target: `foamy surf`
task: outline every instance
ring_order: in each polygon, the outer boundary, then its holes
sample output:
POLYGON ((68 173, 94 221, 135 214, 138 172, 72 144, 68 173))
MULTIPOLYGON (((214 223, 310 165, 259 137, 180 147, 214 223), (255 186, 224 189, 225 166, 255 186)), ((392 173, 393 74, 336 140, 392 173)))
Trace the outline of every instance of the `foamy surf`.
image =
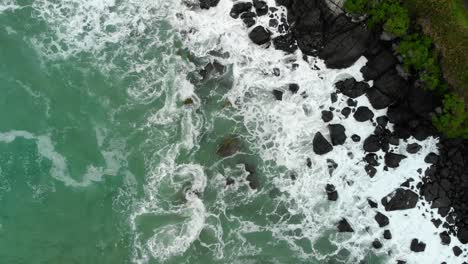
MULTIPOLYGON (((372 242, 377 239, 384 245, 374 253, 383 257, 390 263, 401 260, 411 263, 457 263, 451 246, 463 246, 454 238, 450 247, 441 245, 438 234, 441 230, 431 223, 431 216, 438 213, 429 204, 419 201, 417 208, 404 211, 385 212, 383 208, 371 209, 366 199, 379 200, 396 189, 407 179, 414 177, 413 188, 422 180, 417 169, 425 170, 428 166, 423 160, 428 153, 437 151, 437 139, 430 138, 420 143, 423 149, 416 155, 409 155, 398 168, 384 171, 382 164, 377 175, 371 179, 366 175, 362 165, 365 154, 361 144, 352 143, 348 136, 355 134, 364 139, 373 132, 374 127, 370 122, 360 123, 351 118, 346 119, 338 113, 332 123, 341 123, 346 129, 348 141, 323 157, 313 154, 311 140, 316 132, 328 133, 320 115, 321 110, 331 108, 340 109, 346 105, 346 98, 340 95, 336 104, 331 103, 329 94, 335 91, 334 82, 353 76, 358 81, 363 79, 359 69, 365 65, 366 59, 362 58, 347 70, 328 70, 318 58, 308 57, 309 62, 303 61, 301 51, 288 55, 271 47, 263 47, 252 44, 248 36, 249 31, 240 20, 232 19, 229 15, 233 2, 221 0, 217 6, 208 10, 188 9, 181 11, 182 16, 174 17, 172 24, 182 32, 186 46, 195 54, 233 66, 234 85, 226 96, 241 116, 249 133, 249 142, 262 158, 297 174, 297 180, 291 180, 288 174, 268 174, 268 179, 287 195, 281 196, 282 202, 289 205, 289 214, 304 217, 299 226, 301 233, 299 237, 290 234, 299 227, 286 221, 270 226, 256 226, 252 223, 248 224, 250 230, 270 230, 277 239, 286 241, 305 258, 324 260, 345 250, 349 252, 343 261, 347 263, 357 263, 372 251, 372 242), (308 252, 297 242, 304 238, 314 245, 329 230, 335 229, 336 223, 343 218, 348 219, 355 231, 352 235, 340 234, 333 235, 329 238, 336 247, 335 252, 324 254, 315 248, 308 252), (335 184, 340 197, 336 203, 326 202, 325 184, 335 184), (411 241, 415 238, 426 243, 426 250, 420 254, 410 250, 411 241), (390 225, 381 229, 373 218, 378 211, 388 216, 390 225), (227 59, 208 55, 211 51, 220 49, 230 54, 227 59), (289 83, 297 83, 301 89, 294 96, 286 91, 289 83), (281 101, 276 101, 271 93, 273 88, 281 89, 285 92, 281 101), (333 159, 339 166, 330 174, 327 159, 333 159), (384 229, 390 229, 393 238, 388 241, 382 238, 384 229), (307 158, 311 158, 311 169, 304 166, 307 158), (273 75, 274 69, 279 69, 281 77, 273 75)), ((361 96, 357 101, 358 106, 368 106, 376 116, 384 115, 387 110, 375 110, 365 96, 361 96)), ((268 27, 268 16, 258 18, 257 22, 277 34, 276 28, 268 27)), ((408 143, 402 141, 394 149, 396 153, 406 154, 405 148, 408 143)), ((274 0, 266 1, 269 6, 275 6, 274 0)), ((413 137, 408 142, 417 142, 413 137)))

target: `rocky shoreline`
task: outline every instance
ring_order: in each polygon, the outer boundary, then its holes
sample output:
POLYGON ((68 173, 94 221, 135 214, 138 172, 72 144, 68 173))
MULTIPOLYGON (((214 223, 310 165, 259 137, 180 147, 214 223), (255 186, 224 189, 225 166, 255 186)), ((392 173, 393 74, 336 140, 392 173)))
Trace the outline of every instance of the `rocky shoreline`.
MULTIPOLYGON (((347 68, 355 63, 360 57, 365 56, 368 61, 361 71, 365 81, 359 82, 352 78, 336 82, 336 93, 330 95, 332 103, 336 100, 336 95, 340 93, 348 97, 348 106, 340 110, 332 109, 322 111, 322 119, 326 124, 332 121, 337 112, 347 118, 353 118, 360 122, 372 122, 375 128, 374 133, 363 140, 357 135, 350 136, 353 142, 362 145, 362 149, 366 152, 364 169, 371 178, 377 173, 378 167, 382 162, 385 170, 395 169, 406 156, 394 152, 395 146, 411 137, 421 141, 431 137, 439 138, 439 154, 431 153, 424 160, 431 165, 426 171, 419 170, 414 172, 414 177, 422 178, 422 183, 414 186, 411 179, 402 183, 400 187, 378 201, 368 201, 372 209, 382 205, 385 211, 405 210, 413 208, 424 201, 430 203, 432 208, 437 208, 439 215, 432 215, 432 222, 437 226, 441 225, 447 230, 439 234, 442 245, 450 245, 450 235, 457 236, 462 244, 468 244, 468 139, 446 139, 433 127, 431 121, 433 114, 440 110, 442 98, 438 94, 425 90, 417 80, 402 70, 401 60, 394 51, 395 41, 382 38, 382 30, 369 30, 363 22, 355 22, 343 12, 338 12, 325 0, 276 0, 276 4, 287 8, 287 18, 277 13, 277 7, 269 7, 266 2, 260 0, 246 1, 235 1, 230 16, 234 19, 241 19, 249 30, 249 36, 253 43, 267 47, 271 45, 278 49, 291 54, 299 48, 307 61, 307 56, 316 56, 323 60, 328 68, 333 69, 347 68), (376 116, 368 107, 358 106, 354 99, 362 95, 366 96, 374 109, 387 109, 387 116, 376 116), (275 36, 268 28, 255 24, 258 16, 270 16, 270 26, 275 26, 280 34, 275 36), (383 157, 376 154, 380 150, 384 152, 383 157)), ((331 151, 334 146, 342 145, 348 138, 344 127, 339 124, 329 124, 330 140, 318 131, 312 140, 314 152, 318 155, 323 155, 331 151)), ((409 246, 413 252, 424 252, 425 242, 414 238, 409 246)), ((339 194, 333 185, 326 185, 326 191, 329 201, 335 201, 339 194)), ((375 220, 382 229, 388 224, 389 220, 384 214, 376 211, 375 220)), ((345 218, 336 225, 340 232, 354 232, 352 228, 345 218)), ((421 147, 418 143, 407 144, 406 152, 410 155, 417 154, 421 147)), ((216 6, 219 0, 200 0, 200 7, 206 9, 216 6)), ((273 90, 273 97, 281 101, 284 91, 273 90)), ((300 88, 295 84, 291 84, 288 91, 295 94, 300 88)), ((453 252, 455 256, 461 256, 463 251, 455 245, 453 252)), ((371 245, 377 249, 382 247, 382 242, 377 240, 371 245)), ((384 230, 384 238, 389 240, 392 236, 389 230, 384 230)))

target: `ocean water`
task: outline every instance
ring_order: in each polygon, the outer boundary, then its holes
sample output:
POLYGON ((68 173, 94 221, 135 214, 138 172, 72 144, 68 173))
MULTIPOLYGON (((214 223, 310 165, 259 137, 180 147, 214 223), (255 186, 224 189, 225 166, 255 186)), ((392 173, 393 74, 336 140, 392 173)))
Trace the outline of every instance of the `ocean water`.
MULTIPOLYGON (((327 135, 327 126, 321 119, 321 110, 332 106, 330 98, 335 82, 352 76, 362 81, 359 69, 367 62, 364 57, 346 70, 329 70, 321 60, 310 57, 307 63, 299 52, 288 55, 272 48, 253 45, 248 38, 248 30, 241 22, 228 16, 233 1, 221 0, 216 8, 201 10, 191 5, 191 1, 169 0, 0 0, 0 263, 110 263, 394 263, 397 259, 415 263, 458 263, 450 249, 439 244, 437 229, 429 220, 434 213, 428 204, 421 203, 413 210, 388 213, 393 239, 386 242, 374 218, 376 210, 369 207, 367 198, 379 201, 408 178, 415 178, 414 186, 420 179, 416 171, 428 167, 423 161, 426 154, 436 150, 437 139, 432 138, 420 143, 424 148, 417 155, 408 155, 399 168, 389 171, 382 170, 371 180, 364 171, 362 143, 347 142, 323 157, 312 152, 312 136, 319 131, 327 135), (216 154, 222 140, 233 138, 240 149, 234 156, 223 158, 216 154), (345 217, 356 232, 341 234, 336 233, 336 222, 345 217), (412 253, 408 246, 414 237, 428 244, 425 253, 412 253), (333 183, 340 194, 337 202, 328 202, 324 186, 333 183), (274 88, 285 90, 283 101, 276 101, 271 92, 274 88), (289 83, 299 83, 300 91, 293 95, 286 90, 289 83), (207 64, 215 62, 225 66, 199 73, 207 64), (251 169, 255 170, 256 190, 249 186, 251 169), (371 244, 377 238, 383 243, 383 249, 373 250, 371 244), (333 172, 329 168, 329 158, 339 165, 333 172), (226 185, 227 178, 234 179, 234 184, 226 185), (311 168, 306 166, 307 157, 311 159, 311 168), (192 104, 183 104, 190 97, 192 104)), ((345 125, 347 135, 358 134, 364 139, 375 129, 372 123, 360 123, 336 113, 333 122, 345 125)), ((394 148, 396 152, 406 154, 406 145, 417 141, 411 139, 394 148)), ((339 95, 335 108, 340 109, 346 105, 346 96, 339 95)), ((357 104, 371 107, 366 98, 360 97, 357 104)), ((257 23, 267 25, 269 18, 263 17, 257 23)), ((385 114, 386 110, 374 111, 377 116, 385 114)))

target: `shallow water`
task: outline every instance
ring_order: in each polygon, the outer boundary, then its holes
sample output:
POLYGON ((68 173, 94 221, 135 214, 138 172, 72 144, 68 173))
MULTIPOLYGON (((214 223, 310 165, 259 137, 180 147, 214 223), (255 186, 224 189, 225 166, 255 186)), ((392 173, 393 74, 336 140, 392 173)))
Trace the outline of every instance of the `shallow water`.
MULTIPOLYGON (((329 133, 320 116, 321 110, 331 106, 330 95, 335 89, 332 83, 350 76, 360 79, 359 69, 367 60, 362 57, 352 68, 341 70, 328 70, 321 61, 311 58, 310 63, 300 60, 301 54, 287 55, 275 49, 252 46, 243 23, 228 16, 232 1, 222 0, 217 8, 202 11, 190 8, 178 1, 18 0, 0 0, 0 79, 2 95, 0 103, 0 258, 7 263, 359 263, 386 263, 396 259, 405 259, 413 263, 437 263, 452 256, 450 249, 441 249, 434 226, 420 214, 427 208, 423 206, 409 216, 403 212, 389 215, 394 239, 377 252, 369 244, 383 232, 372 219, 375 213, 367 204, 367 197, 379 200, 426 165, 421 161, 428 152, 435 151, 435 138, 424 141, 421 153, 405 160, 397 171, 382 171, 371 181, 364 171, 362 146, 349 141, 324 157, 313 155, 311 140, 316 131, 329 133), (219 143, 234 135, 241 140, 240 153, 223 159, 216 154, 219 143), (415 236, 426 239, 429 248, 425 254, 416 255, 409 252, 409 242, 415 236), (301 88, 296 96, 286 92, 281 103, 270 94, 273 88, 285 89, 289 83, 298 83, 301 88), (343 216, 349 220, 356 232, 352 234, 336 234, 335 225, 343 216), (336 185, 341 198, 335 203, 327 202, 324 187, 328 182, 336 185), (215 59, 226 66, 221 72, 210 71, 204 79, 198 72, 215 59), (260 187, 252 191, 244 164, 254 168, 260 187), (327 161, 331 158, 340 165, 333 173, 329 173, 327 161), (234 178, 235 184, 226 187, 226 178, 234 178), (281 77, 273 76, 273 67, 281 70, 281 77), (312 169, 305 166, 308 156, 312 162, 312 169), (182 102, 191 97, 194 104, 186 105, 182 102)), ((334 121, 345 125, 348 135, 357 134, 364 138, 373 132, 372 123, 362 124, 338 116, 334 121)), ((346 104, 346 98, 339 97, 338 110, 346 104)), ((369 105, 367 99, 359 98, 359 105, 369 105)), ((405 142, 397 150, 404 154, 405 142)))

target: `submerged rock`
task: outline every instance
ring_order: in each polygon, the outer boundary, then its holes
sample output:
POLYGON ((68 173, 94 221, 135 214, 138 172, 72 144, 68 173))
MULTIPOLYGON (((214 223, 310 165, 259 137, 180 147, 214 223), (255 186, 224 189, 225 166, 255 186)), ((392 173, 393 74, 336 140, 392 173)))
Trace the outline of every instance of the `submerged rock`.
POLYGON ((333 148, 331 144, 326 140, 320 132, 317 132, 314 137, 313 142, 313 150, 316 154, 321 155, 328 153, 333 150, 333 148))
POLYGON ((337 226, 338 230, 338 232, 354 232, 353 228, 351 226, 345 218, 344 218, 339 221, 337 226))
POLYGON ((234 154, 240 150, 241 146, 241 141, 238 137, 234 136, 229 136, 225 138, 224 138, 218 148, 216 153, 220 156, 222 157, 226 157, 234 155, 234 154))
POLYGON ((385 208, 386 211, 404 210, 414 208, 416 205, 418 201, 418 195, 412 191, 407 189, 406 189, 399 188, 394 191, 386 196, 387 197, 382 198, 381 202, 385 208))

